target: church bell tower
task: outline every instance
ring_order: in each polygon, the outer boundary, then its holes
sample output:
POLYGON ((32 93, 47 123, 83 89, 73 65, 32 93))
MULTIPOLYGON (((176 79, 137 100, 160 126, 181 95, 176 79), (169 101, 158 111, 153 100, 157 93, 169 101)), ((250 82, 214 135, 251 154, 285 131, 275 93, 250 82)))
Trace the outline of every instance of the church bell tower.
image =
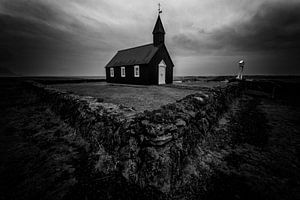
POLYGON ((160 44, 164 44, 165 31, 163 27, 163 25, 161 21, 160 15, 162 12, 160 7, 160 3, 159 6, 158 13, 158 17, 154 28, 152 33, 153 35, 153 42, 154 46, 159 46, 160 44))

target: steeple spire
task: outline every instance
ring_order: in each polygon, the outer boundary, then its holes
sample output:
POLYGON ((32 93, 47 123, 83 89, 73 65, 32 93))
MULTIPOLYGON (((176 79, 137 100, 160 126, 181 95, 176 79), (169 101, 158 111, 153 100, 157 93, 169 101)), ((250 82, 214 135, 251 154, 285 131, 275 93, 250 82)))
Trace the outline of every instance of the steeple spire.
POLYGON ((165 32, 161 19, 159 14, 154 28, 152 33, 154 34, 157 33, 161 33, 165 34, 165 32))
POLYGON ((157 46, 164 43, 164 38, 165 32, 160 16, 161 12, 162 14, 161 8, 159 3, 158 13, 158 17, 152 33, 153 35, 153 42, 154 46, 157 46))

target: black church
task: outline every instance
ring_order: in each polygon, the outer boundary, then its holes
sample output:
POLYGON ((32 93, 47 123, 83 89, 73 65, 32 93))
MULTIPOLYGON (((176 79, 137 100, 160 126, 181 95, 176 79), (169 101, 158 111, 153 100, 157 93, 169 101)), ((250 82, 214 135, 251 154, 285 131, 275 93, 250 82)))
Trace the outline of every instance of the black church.
POLYGON ((173 69, 174 65, 171 58, 165 45, 165 31, 162 23, 160 17, 160 10, 153 32, 153 43, 131 48, 118 51, 116 54, 105 67, 106 69, 106 78, 107 82, 112 83, 137 84, 148 85, 169 84, 173 82, 173 69))

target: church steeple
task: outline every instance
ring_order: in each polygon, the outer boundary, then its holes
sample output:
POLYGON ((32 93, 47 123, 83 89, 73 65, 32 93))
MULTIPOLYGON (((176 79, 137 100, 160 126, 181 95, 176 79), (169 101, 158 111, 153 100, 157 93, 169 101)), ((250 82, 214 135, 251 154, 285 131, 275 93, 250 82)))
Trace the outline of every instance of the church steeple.
POLYGON ((157 46, 161 44, 164 44, 164 39, 165 31, 163 27, 163 25, 160 18, 160 13, 162 12, 160 8, 160 4, 159 3, 159 7, 158 11, 159 11, 157 20, 154 28, 152 33, 153 35, 153 42, 154 46, 157 46))

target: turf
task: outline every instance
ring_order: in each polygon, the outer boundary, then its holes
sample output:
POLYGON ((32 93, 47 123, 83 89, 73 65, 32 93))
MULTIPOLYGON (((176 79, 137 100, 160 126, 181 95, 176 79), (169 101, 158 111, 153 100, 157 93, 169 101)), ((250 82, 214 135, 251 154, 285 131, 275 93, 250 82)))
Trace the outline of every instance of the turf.
POLYGON ((124 85, 118 84, 96 83, 81 83, 77 84, 58 84, 51 86, 53 87, 77 94, 87 96, 92 96, 101 99, 105 102, 113 103, 122 105, 128 107, 132 107, 138 111, 151 110, 157 109, 161 106, 170 103, 172 103, 190 94, 196 93, 198 91, 193 90, 174 88, 167 87, 161 86, 146 86, 124 85))

